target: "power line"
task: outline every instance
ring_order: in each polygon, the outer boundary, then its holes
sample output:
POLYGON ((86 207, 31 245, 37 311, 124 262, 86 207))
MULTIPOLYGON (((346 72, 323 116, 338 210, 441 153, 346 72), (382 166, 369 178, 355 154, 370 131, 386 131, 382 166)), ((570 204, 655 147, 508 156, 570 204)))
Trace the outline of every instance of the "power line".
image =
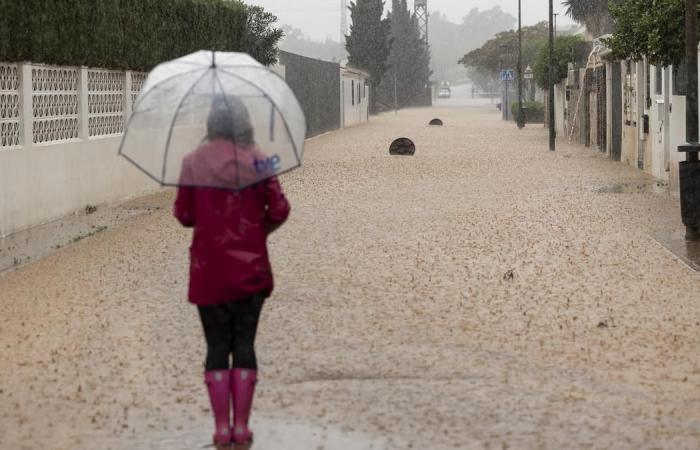
POLYGON ((337 12, 341 11, 341 7, 311 7, 301 8, 295 7, 297 8, 275 8, 270 10, 274 12, 299 12, 320 11, 337 12))

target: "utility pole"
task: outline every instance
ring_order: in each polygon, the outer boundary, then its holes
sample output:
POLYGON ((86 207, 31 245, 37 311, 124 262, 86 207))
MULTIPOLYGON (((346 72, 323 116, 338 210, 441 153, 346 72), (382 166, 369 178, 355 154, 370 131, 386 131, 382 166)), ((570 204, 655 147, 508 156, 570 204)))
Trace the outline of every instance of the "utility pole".
POLYGON ((502 103, 501 106, 502 115, 504 120, 509 121, 510 119, 510 107, 508 97, 508 91, 509 87, 508 80, 508 76, 506 76, 506 71, 510 69, 503 69, 503 59, 504 55, 509 58, 509 47, 504 44, 500 44, 499 46, 501 50, 501 55, 499 59, 499 66, 502 68, 499 72, 500 81, 502 84, 504 90, 503 94, 501 98, 502 103))
MULTIPOLYGON (((429 19, 428 0, 414 0, 414 16, 417 23, 420 34, 426 45, 426 49, 429 47, 429 19)), ((431 104, 432 102, 432 98, 435 94, 433 87, 433 82, 429 80, 427 88, 429 86, 431 93, 431 104)), ((434 79, 435 73, 430 77, 434 79)), ((432 61, 430 61, 431 67, 432 65, 432 61)), ((429 53, 430 60, 432 60, 429 53)))
POLYGON ((518 128, 521 129, 525 127, 523 111, 523 104, 522 99, 523 95, 522 91, 523 85, 522 62, 522 15, 521 0, 518 0, 518 64, 517 68, 518 78, 518 115, 517 120, 518 128))
POLYGON ((347 13, 348 11, 347 0, 341 0, 341 20, 340 29, 340 41, 344 49, 346 42, 346 37, 348 30, 348 26, 347 13))
POLYGON ((414 14, 416 18, 421 36, 427 44, 429 41, 429 19, 428 4, 428 0, 415 0, 414 5, 414 14))
POLYGON ((549 0, 549 74, 548 79, 549 85, 548 106, 549 114, 549 151, 555 151, 555 135, 556 129, 555 131, 554 90, 554 26, 553 21, 554 15, 553 0, 549 0))
POLYGON ((397 82, 397 75, 395 71, 394 73, 394 99, 395 115, 398 115, 398 101, 397 82))
POLYGON ((698 126, 698 41, 697 18, 697 0, 685 0, 686 56, 687 76, 686 119, 686 143, 680 146, 677 151, 687 153, 686 161, 680 162, 679 173, 682 220, 686 228, 686 239, 690 241, 700 241, 700 164, 698 156, 700 149, 698 126))

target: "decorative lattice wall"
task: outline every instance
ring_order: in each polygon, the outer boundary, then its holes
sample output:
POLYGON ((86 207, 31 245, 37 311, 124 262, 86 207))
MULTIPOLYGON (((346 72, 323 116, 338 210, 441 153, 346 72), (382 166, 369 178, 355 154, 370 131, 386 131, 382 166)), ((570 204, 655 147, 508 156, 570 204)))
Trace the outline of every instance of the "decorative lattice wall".
POLYGON ((125 78, 125 73, 113 71, 95 70, 90 70, 87 75, 88 87, 88 128, 90 137, 109 136, 124 133, 124 114, 125 104, 124 100, 125 78))
POLYGON ((21 117, 20 94, 20 80, 19 69, 16 65, 0 64, 0 149, 20 145, 20 125, 21 117))
POLYGON ((33 67, 31 73, 32 77, 33 143, 37 144, 63 141, 79 138, 79 95, 78 91, 79 79, 79 69, 51 67, 33 67))
POLYGON ((134 72, 131 75, 131 104, 134 105, 136 104, 136 100, 138 96, 142 89, 144 83, 146 79, 147 75, 146 73, 134 72))

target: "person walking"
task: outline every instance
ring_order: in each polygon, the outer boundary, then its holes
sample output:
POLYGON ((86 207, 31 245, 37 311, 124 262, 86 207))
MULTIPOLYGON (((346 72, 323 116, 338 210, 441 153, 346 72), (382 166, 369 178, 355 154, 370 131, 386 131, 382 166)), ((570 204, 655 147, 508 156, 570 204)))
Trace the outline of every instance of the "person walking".
POLYGON ((183 226, 194 228, 190 257, 189 301, 197 306, 207 345, 204 377, 215 422, 214 443, 217 449, 249 444, 253 436, 248 424, 258 373, 254 344, 260 315, 266 298, 273 292, 274 282, 267 249, 267 237, 287 220, 291 208, 277 178, 272 176, 240 190, 205 187, 215 185, 225 186, 225 181, 257 176, 255 162, 261 154, 256 145, 249 113, 244 103, 238 97, 227 96, 214 99, 207 120, 207 136, 205 142, 184 158, 173 214, 183 226))
POLYGON ((119 148, 119 155, 160 185, 178 187, 173 214, 182 225, 194 229, 190 255, 188 300, 197 306, 207 345, 204 376, 215 420, 214 443, 218 448, 251 443, 252 435, 248 425, 258 373, 254 344, 261 311, 274 286, 266 239, 287 220, 291 208, 276 177, 301 167, 307 128, 305 116, 296 96, 283 77, 245 53, 201 50, 158 65, 149 73, 136 100, 119 148))

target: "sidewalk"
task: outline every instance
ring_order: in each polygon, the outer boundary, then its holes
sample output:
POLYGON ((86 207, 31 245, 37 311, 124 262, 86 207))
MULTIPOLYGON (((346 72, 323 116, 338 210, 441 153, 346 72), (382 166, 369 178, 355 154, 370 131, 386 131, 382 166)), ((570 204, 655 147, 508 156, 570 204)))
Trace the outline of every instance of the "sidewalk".
MULTIPOLYGON (((297 424, 301 440, 323 435, 323 426, 346 433, 359 449, 586 448, 696 448, 700 446, 700 276, 651 237, 680 229, 679 202, 662 192, 616 193, 619 183, 654 183, 639 171, 605 159, 593 150, 559 144, 557 153, 547 152, 547 135, 539 124, 519 131, 490 108, 412 110, 380 116, 367 124, 322 136, 309 142, 303 168, 282 178, 293 208, 291 222, 271 238, 271 254, 278 288, 264 310, 257 345, 261 375, 254 416, 261 421, 257 450, 288 448, 274 441, 275 423, 297 424), (394 137, 413 137, 417 147, 416 157, 389 157, 388 148, 394 137), (426 127, 432 117, 444 119, 445 128, 426 127)), ((170 217, 171 192, 148 198, 149 212, 60 249, 45 258, 0 276, 0 368, 0 449, 178 448, 188 442, 209 443, 208 406, 201 377, 204 346, 195 309, 185 302, 189 234, 170 217)), ((326 443, 326 450, 349 447, 326 443)))

